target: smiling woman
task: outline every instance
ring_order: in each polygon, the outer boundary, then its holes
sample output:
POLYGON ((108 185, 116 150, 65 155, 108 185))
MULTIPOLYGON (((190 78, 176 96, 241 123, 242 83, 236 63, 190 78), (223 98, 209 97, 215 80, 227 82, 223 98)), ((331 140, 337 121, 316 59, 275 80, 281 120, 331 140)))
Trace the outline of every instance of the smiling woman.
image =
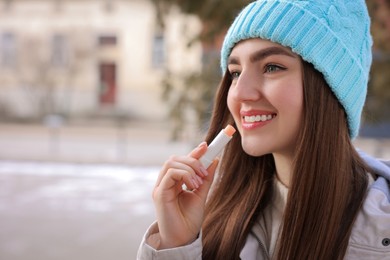
POLYGON ((300 128, 303 103, 302 63, 300 58, 285 47, 269 41, 260 39, 250 39, 239 42, 235 47, 228 60, 228 73, 232 76, 232 80, 227 99, 229 109, 240 132, 244 151, 250 155, 255 156, 271 153, 278 158, 291 161, 295 150, 295 141, 300 128))
POLYGON ((239 131, 226 146, 220 160, 215 160, 207 170, 199 160, 207 151, 207 145, 202 143, 186 156, 175 156, 166 161, 161 170, 153 192, 157 220, 146 233, 138 254, 139 259, 374 259, 385 259, 390 253, 389 243, 385 243, 390 236, 390 208, 389 195, 390 168, 383 162, 356 151, 351 142, 358 133, 371 62, 371 36, 369 32, 369 19, 364 0, 351 0, 339 1, 259 0, 248 5, 236 18, 225 37, 221 52, 221 67, 224 74, 215 97, 215 103, 209 131, 205 139, 209 144, 226 124, 231 124, 239 131), (181 189, 182 184, 196 188, 190 191, 181 189), (352 32, 357 35, 352 39, 348 36, 352 32), (218 174, 214 182, 214 176, 218 165, 218 174), (213 191, 208 195, 213 182, 213 191))

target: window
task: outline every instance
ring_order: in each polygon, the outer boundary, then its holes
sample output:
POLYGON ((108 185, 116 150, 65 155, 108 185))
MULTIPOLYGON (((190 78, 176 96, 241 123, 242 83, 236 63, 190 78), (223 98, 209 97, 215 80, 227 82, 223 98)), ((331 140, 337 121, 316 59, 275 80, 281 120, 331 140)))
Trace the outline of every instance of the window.
POLYGON ((111 13, 114 9, 114 2, 113 4, 112 0, 106 0, 104 3, 104 7, 103 7, 105 11, 109 13, 110 11, 111 13))
POLYGON ((117 42, 117 38, 116 36, 112 36, 104 35, 105 36, 100 36, 98 40, 98 42, 99 46, 103 47, 116 46, 117 42))
POLYGON ((63 35, 59 34, 55 34, 52 38, 52 47, 51 62, 53 66, 58 67, 63 67, 67 65, 68 63, 68 45, 67 38, 63 35))
POLYGON ((4 3, 4 10, 9 11, 10 11, 12 2, 12 0, 5 0, 3 1, 4 3))
POLYGON ((14 34, 9 32, 6 32, 1 35, 0 49, 1 61, 1 66, 11 68, 11 67, 15 67, 16 63, 16 57, 17 53, 16 44, 16 38, 14 34))
POLYGON ((164 66, 165 60, 165 43, 164 38, 162 34, 156 34, 154 37, 153 43, 152 58, 152 64, 153 68, 161 68, 164 66))
POLYGON ((54 5, 54 11, 58 11, 58 12, 62 11, 64 5, 63 0, 55 0, 54 5))

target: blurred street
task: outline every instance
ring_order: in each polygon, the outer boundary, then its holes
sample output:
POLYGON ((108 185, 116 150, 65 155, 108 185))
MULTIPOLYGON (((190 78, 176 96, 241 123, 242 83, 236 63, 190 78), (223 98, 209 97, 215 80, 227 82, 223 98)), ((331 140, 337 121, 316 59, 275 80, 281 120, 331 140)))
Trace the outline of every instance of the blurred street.
POLYGON ((108 165, 91 165, 56 163, 0 161, 0 259, 5 260, 54 260, 77 259, 84 260, 135 259, 138 246, 145 231, 154 219, 153 205, 151 199, 151 191, 158 172, 158 168, 148 167, 139 168, 108 165))
MULTIPOLYGON (((38 125, 24 126, 13 124, 2 124, 0 130, 0 260, 50 260, 81 259, 85 260, 122 259, 135 259, 138 246, 145 231, 154 219, 154 212, 151 196, 152 189, 161 165, 171 154, 185 154, 199 142, 188 137, 187 141, 171 142, 169 130, 161 124, 132 124, 122 128, 106 125, 64 126, 58 129, 52 129, 38 125)), ((355 144, 364 151, 379 157, 390 158, 390 139, 356 139, 355 144)))
POLYGON ((187 153, 190 148, 190 142, 170 142, 170 132, 161 125, 131 125, 122 130, 105 124, 90 126, 67 126, 60 129, 51 129, 37 125, 33 126, 2 124, 0 131, 0 260, 50 260, 81 259, 85 260, 122 259, 135 259, 138 246, 145 231, 154 219, 154 211, 151 196, 152 189, 161 165, 170 155, 187 153))

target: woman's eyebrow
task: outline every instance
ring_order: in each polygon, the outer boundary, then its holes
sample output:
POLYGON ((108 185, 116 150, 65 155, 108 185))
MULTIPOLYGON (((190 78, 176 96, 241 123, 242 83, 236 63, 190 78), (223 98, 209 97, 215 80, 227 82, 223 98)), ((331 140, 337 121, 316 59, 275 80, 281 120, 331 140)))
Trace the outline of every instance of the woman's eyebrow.
POLYGON ((271 47, 259 50, 250 55, 250 61, 252 62, 256 62, 266 58, 272 55, 283 55, 288 56, 294 58, 296 58, 296 56, 292 53, 283 48, 275 46, 274 46, 272 47, 271 47))
POLYGON ((233 56, 230 56, 228 59, 228 60, 227 64, 230 65, 238 65, 240 64, 239 59, 233 56))
MULTIPOLYGON (((270 56, 275 55, 283 55, 288 56, 293 58, 297 58, 297 56, 281 47, 274 46, 272 47, 271 47, 259 50, 250 55, 250 61, 253 63, 264 59, 270 56)), ((231 64, 239 65, 240 63, 238 58, 231 55, 228 59, 228 65, 231 64)))

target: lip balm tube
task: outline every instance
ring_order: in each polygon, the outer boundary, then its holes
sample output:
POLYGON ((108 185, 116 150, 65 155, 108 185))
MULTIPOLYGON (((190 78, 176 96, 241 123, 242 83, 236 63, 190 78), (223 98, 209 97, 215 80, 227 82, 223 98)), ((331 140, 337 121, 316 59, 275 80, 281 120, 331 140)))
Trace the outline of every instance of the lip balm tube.
POLYGON ((199 159, 203 166, 207 169, 213 161, 215 157, 219 154, 231 139, 236 130, 233 126, 229 125, 228 124, 225 128, 221 130, 221 131, 210 144, 205 154, 199 159))

